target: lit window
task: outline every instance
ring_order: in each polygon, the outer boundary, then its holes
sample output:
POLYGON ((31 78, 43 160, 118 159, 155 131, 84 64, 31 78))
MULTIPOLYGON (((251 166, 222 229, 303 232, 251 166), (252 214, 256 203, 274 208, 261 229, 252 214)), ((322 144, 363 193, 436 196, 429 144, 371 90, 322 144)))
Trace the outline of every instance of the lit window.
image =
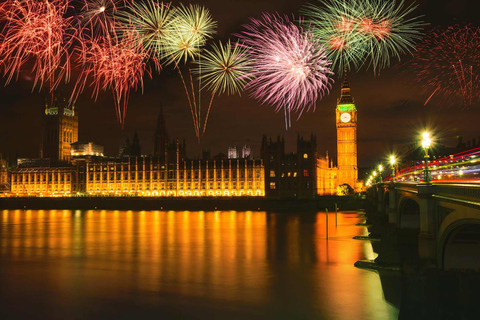
POLYGON ((274 170, 270 170, 270 177, 275 177, 275 171, 274 170))
POLYGON ((294 172, 293 177, 297 177, 297 172, 294 172))
POLYGON ((303 173, 303 174, 304 177, 308 177, 309 175, 309 173, 307 169, 305 169, 303 173))
POLYGON ((291 175, 291 172, 288 172, 288 177, 292 176, 291 175))
POLYGON ((304 159, 308 159, 308 154, 306 153, 303 155, 304 159))
POLYGON ((270 189, 276 189, 276 187, 275 182, 270 182, 270 189))

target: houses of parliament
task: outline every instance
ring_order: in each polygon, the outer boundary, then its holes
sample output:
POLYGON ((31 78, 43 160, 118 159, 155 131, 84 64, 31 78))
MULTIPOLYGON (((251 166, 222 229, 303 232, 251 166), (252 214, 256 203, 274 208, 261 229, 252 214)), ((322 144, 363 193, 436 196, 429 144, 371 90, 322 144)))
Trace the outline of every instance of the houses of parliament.
POLYGON ((58 97, 46 104, 42 122, 42 140, 39 159, 19 159, 15 167, 8 169, 5 160, 0 156, 0 191, 3 196, 41 196, 45 197, 86 196, 98 196, 183 197, 239 197, 310 198, 320 195, 338 194, 339 186, 347 184, 357 192, 362 191, 362 183, 358 180, 357 157, 357 112, 346 74, 336 108, 337 150, 337 166, 328 155, 322 156, 317 154, 317 138, 313 134, 306 138, 298 135, 296 152, 286 153, 284 139, 279 137, 273 140, 263 135, 259 159, 253 159, 249 148, 240 153, 231 152, 227 155, 221 154, 212 157, 205 151, 200 159, 188 159, 185 141, 169 138, 162 110, 159 115, 154 136, 154 147, 151 155, 142 155, 139 139, 136 131, 131 143, 127 140, 116 158, 104 156, 102 147, 91 142, 83 143, 78 141, 79 120, 74 106, 69 106, 64 98, 58 97))

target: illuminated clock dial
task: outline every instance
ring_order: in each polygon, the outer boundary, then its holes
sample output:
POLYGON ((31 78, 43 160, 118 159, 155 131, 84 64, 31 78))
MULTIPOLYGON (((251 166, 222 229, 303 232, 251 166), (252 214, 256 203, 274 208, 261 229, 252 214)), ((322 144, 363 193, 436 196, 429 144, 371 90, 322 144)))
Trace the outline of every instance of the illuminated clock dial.
POLYGON ((343 123, 346 123, 350 121, 351 119, 351 115, 348 113, 343 113, 342 115, 341 113, 341 118, 340 118, 343 123))

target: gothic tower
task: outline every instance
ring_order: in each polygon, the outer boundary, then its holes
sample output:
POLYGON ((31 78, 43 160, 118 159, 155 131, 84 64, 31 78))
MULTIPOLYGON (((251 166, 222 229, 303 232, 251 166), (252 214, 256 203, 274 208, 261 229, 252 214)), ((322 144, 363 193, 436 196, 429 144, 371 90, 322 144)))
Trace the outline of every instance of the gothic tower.
POLYGON ((42 122, 42 141, 40 153, 41 158, 49 158, 64 161, 70 161, 71 157, 71 144, 78 141, 78 117, 76 114, 74 106, 69 104, 65 97, 57 93, 52 99, 46 97, 44 114, 42 122))
POLYGON ((161 103, 160 107, 160 111, 157 120, 156 130, 154 135, 153 144, 154 142, 153 151, 153 155, 155 156, 159 156, 163 157, 165 156, 165 152, 168 144, 169 138, 165 123, 165 121, 163 111, 163 106, 161 103))
POLYGON ((347 78, 347 70, 345 70, 345 78, 341 90, 341 95, 337 102, 336 113, 337 141, 338 173, 338 185, 348 183, 353 189, 357 189, 358 172, 357 165, 357 110, 350 92, 350 87, 347 78))

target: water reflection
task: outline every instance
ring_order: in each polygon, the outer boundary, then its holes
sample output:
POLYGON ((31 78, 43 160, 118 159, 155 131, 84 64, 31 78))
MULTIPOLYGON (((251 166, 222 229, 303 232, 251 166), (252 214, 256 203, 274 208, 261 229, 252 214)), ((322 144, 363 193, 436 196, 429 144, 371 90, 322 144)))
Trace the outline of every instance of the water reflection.
POLYGON ((35 314, 51 317, 55 308, 55 317, 68 317, 79 312, 87 317, 100 317, 108 315, 123 317, 158 314, 194 318, 221 317, 248 318, 266 318, 393 319, 398 314, 395 309, 384 301, 378 274, 353 268, 353 262, 362 259, 374 259, 370 243, 352 240, 353 235, 366 234, 365 228, 354 225, 362 220, 353 213, 339 214, 337 227, 332 213, 329 220, 329 239, 326 238, 325 213, 309 214, 278 214, 262 212, 252 212, 94 211, 45 211, 3 210, 0 227, 0 310, 8 315, 29 312, 19 306, 27 302, 35 314))

